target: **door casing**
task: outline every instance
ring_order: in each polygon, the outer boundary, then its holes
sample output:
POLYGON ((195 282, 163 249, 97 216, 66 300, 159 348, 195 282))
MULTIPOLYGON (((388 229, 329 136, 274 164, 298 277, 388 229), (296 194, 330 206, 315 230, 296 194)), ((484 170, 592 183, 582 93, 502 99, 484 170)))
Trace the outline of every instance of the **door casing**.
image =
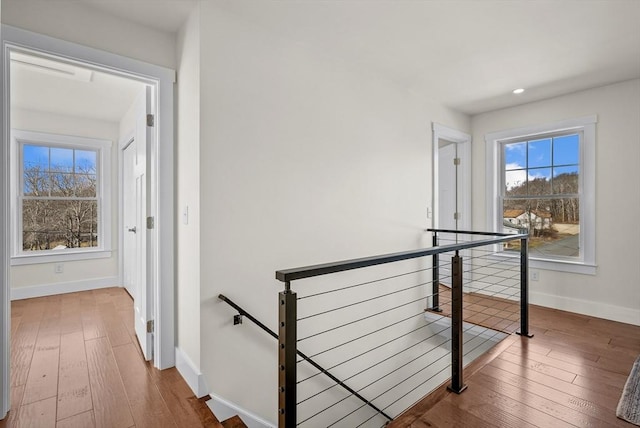
POLYGON ((174 141, 173 86, 175 82, 175 71, 126 57, 24 30, 3 24, 1 29, 2 51, 0 73, 0 99, 0 114, 2 118, 2 146, 0 150, 0 237, 0 319, 2 323, 0 332, 0 419, 5 417, 10 408, 10 322, 9 231, 10 223, 9 208, 9 135, 10 131, 9 54, 12 49, 20 49, 53 56, 64 61, 139 80, 155 88, 154 112, 155 116, 154 131, 157 135, 149 152, 149 197, 148 215, 153 217, 154 228, 150 230, 150 235, 147 259, 154 296, 153 302, 155 331, 154 350, 154 366, 160 369, 175 366, 173 227, 174 223, 173 202, 174 186, 173 153, 174 141))
POLYGON ((471 205, 471 144, 472 140, 470 135, 460 131, 435 123, 432 124, 433 138, 432 142, 433 151, 432 155, 433 187, 433 227, 438 228, 440 223, 439 214, 439 150, 439 146, 438 142, 441 140, 447 140, 457 145, 457 156, 461 159, 461 163, 459 167, 460 175, 460 179, 458 182, 458 192, 462 195, 459 197, 460 203, 458 208, 461 216, 458 222, 458 228, 461 230, 470 230, 472 226, 471 205))

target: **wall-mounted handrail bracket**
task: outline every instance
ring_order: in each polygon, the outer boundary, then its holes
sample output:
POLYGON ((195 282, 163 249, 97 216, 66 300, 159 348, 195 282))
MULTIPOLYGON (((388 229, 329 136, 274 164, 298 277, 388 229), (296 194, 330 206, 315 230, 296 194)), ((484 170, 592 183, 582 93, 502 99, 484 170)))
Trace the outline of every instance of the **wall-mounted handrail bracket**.
POLYGON ((243 320, 243 316, 242 314, 238 314, 233 316, 233 324, 236 325, 242 324, 243 320))

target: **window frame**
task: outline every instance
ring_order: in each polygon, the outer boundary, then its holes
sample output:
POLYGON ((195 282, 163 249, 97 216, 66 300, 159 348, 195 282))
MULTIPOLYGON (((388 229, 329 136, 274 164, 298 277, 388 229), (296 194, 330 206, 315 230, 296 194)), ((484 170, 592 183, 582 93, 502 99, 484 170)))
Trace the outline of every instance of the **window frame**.
MULTIPOLYGON (((579 164, 580 234, 580 257, 542 257, 530 254, 530 267, 551 270, 595 275, 597 267, 595 253, 595 189, 595 173, 596 133, 597 115, 584 117, 485 134, 487 182, 486 196, 487 206, 487 230, 502 230, 502 203, 504 195, 504 145, 520 140, 531 140, 547 136, 570 133, 577 133, 581 135, 579 150, 579 164)), ((511 255, 496 247, 496 254, 502 257, 520 257, 515 254, 511 255)))
POLYGON ((112 142, 108 140, 29 131, 12 129, 11 134, 11 222, 12 226, 11 247, 11 265, 19 265, 105 258, 111 257, 112 228, 111 191, 111 154, 112 142), (21 148, 25 145, 33 145, 80 150, 89 150, 97 152, 96 174, 97 178, 96 195, 98 210, 97 232, 98 236, 98 247, 70 248, 57 250, 27 251, 22 250, 22 214, 21 210, 23 197, 23 152, 21 148))

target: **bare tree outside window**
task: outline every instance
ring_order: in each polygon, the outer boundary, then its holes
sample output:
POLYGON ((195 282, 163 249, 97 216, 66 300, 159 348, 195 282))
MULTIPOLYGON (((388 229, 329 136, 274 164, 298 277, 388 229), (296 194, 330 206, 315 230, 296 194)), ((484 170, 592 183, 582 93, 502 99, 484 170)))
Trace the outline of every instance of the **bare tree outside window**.
POLYGON ((99 238, 98 233, 98 212, 97 175, 98 151, 30 144, 22 144, 22 190, 21 194, 22 216, 22 251, 42 251, 69 248, 97 247, 99 238))

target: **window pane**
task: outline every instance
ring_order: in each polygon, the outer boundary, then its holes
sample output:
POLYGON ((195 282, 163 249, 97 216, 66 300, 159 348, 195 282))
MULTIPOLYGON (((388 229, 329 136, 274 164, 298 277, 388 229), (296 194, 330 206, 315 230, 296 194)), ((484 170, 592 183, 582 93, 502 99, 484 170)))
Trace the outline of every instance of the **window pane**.
POLYGON ((97 156, 97 152, 93 151, 77 150, 75 152, 75 173, 96 174, 97 156))
POLYGON ((528 169, 528 195, 547 195, 551 194, 551 168, 536 168, 534 169, 528 169))
POLYGON ((73 172, 73 166, 74 162, 73 153, 74 151, 71 149, 57 148, 50 148, 50 168, 52 171, 69 172, 73 172))
POLYGON ((566 166, 564 167, 555 167, 553 170, 553 194, 579 194, 579 179, 578 166, 566 166))
POLYGON ((96 197, 96 182, 97 178, 96 175, 88 174, 79 174, 75 176, 75 195, 81 197, 96 197))
POLYGON ((49 201, 37 200, 24 200, 22 206, 23 236, 23 250, 27 251, 36 250, 34 251, 50 249, 50 237, 46 230, 45 225, 51 221, 51 213, 49 205, 49 201))
POLYGON ((97 225, 98 218, 96 201, 24 200, 23 205, 23 251, 53 250, 66 248, 93 247, 98 246, 97 225))
MULTIPOLYGON (((521 228, 529 229, 530 239, 529 245, 530 255, 547 257, 552 256, 579 257, 579 235, 580 231, 579 210, 579 200, 575 198, 558 198, 552 199, 503 200, 503 231, 508 232, 516 232, 521 228)), ((518 244, 512 243, 504 250, 519 250, 518 244)))
POLYGON ((554 165, 579 165, 579 135, 576 134, 553 138, 553 153, 554 165))
POLYGON ((505 196, 522 196, 527 195, 527 183, 526 170, 514 170, 510 171, 505 171, 505 196))
POLYGON ((75 195, 75 182, 74 175, 69 173, 63 173, 53 172, 50 174, 51 182, 51 196, 64 197, 71 197, 75 195))
POLYGON ((504 144, 504 148, 505 170, 509 170, 526 168, 526 143, 525 142, 521 143, 504 144))
POLYGON ((49 187, 50 182, 48 173, 42 172, 37 168, 33 169, 25 169, 23 172, 23 191, 26 196, 49 196, 49 187))
POLYGON ((528 144, 528 168, 545 167, 551 166, 551 139, 545 139, 543 140, 530 141, 528 144))
POLYGON ((49 166, 49 148, 40 146, 28 145, 25 144, 23 147, 23 166, 25 170, 35 170, 44 171, 48 170, 49 166))

